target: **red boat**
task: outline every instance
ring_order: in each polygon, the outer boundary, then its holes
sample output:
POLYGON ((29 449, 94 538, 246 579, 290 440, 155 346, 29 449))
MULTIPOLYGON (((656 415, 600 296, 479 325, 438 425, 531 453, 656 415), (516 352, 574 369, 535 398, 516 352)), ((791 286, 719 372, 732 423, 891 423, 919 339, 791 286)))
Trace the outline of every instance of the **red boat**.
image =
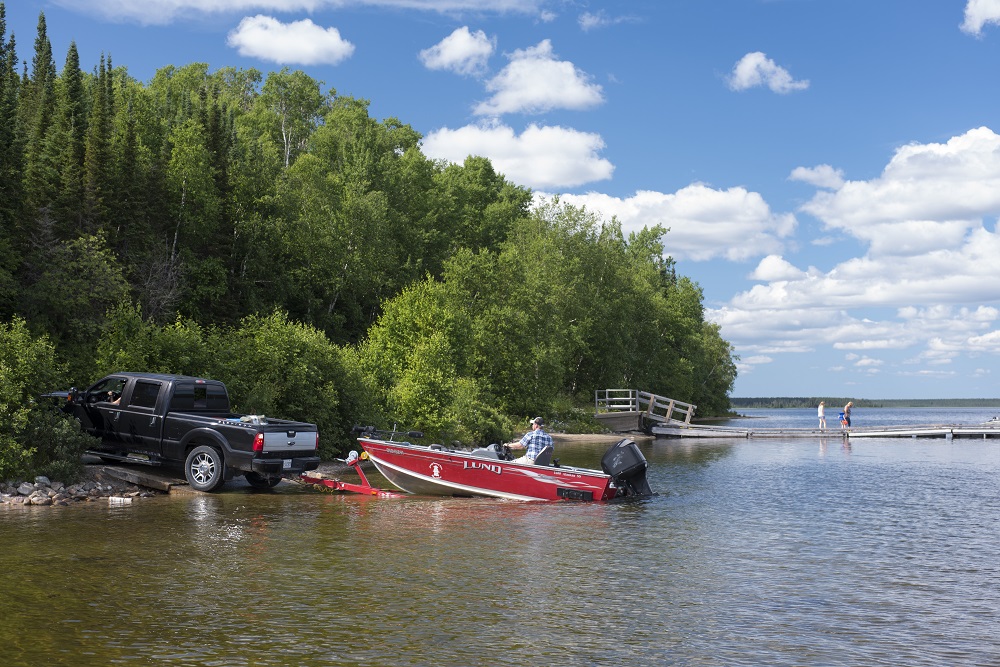
MULTIPOLYGON (((653 495, 646 480, 646 460, 634 442, 625 438, 612 446, 602 457, 602 470, 563 466, 551 461, 551 447, 546 448, 533 464, 517 463, 511 460, 509 447, 497 445, 466 451, 451 449, 435 444, 424 446, 402 441, 375 437, 378 432, 368 428, 358 440, 367 458, 391 484, 411 494, 447 496, 480 496, 519 500, 563 500, 604 501, 625 497, 637 497, 653 495)), ((376 494, 379 490, 371 488, 356 462, 353 467, 361 474, 363 485, 357 488, 346 488, 342 482, 330 488, 376 494)), ((348 459, 348 463, 358 461, 355 456, 348 459)))

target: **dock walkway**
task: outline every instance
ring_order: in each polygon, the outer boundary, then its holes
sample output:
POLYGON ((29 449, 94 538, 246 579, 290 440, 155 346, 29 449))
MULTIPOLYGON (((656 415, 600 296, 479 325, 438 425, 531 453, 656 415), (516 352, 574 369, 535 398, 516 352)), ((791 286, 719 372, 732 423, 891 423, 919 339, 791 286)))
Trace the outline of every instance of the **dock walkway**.
POLYGON ((754 438, 758 439, 777 438, 847 438, 851 439, 866 438, 970 438, 981 439, 1000 438, 1000 423, 993 423, 977 425, 961 424, 884 426, 880 427, 855 427, 844 430, 837 428, 820 429, 816 428, 747 428, 693 424, 679 424, 672 423, 654 425, 649 429, 655 437, 702 438, 754 438))

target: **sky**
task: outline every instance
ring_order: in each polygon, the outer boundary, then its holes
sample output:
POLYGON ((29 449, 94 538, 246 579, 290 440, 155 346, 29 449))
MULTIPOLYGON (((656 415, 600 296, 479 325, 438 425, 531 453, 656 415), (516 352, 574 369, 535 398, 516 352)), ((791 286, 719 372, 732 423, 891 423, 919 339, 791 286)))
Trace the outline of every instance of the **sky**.
POLYGON ((83 69, 95 69, 103 53, 145 83, 161 68, 196 63, 271 71, 300 68, 336 93, 369 100, 374 119, 396 118, 419 131, 426 156, 460 163, 469 155, 485 155, 509 181, 530 188, 538 199, 554 197, 619 221, 627 232, 658 224, 669 229, 663 240, 679 271, 702 287, 707 319, 718 324, 740 360, 733 396, 843 396, 868 399, 1000 397, 1000 84, 1000 0, 633 0, 7 0, 7 34, 15 34, 20 59, 31 61, 39 13, 44 13, 58 69, 75 40, 83 69))

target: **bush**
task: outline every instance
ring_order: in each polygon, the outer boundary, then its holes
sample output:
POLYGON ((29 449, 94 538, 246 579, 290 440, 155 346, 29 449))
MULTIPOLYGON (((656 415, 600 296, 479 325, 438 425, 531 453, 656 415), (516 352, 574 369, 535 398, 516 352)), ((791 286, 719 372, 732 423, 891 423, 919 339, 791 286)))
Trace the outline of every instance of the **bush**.
POLYGON ((329 341, 321 331, 310 326, 289 321, 286 315, 280 312, 267 316, 252 316, 244 319, 237 330, 216 330, 213 335, 214 376, 226 382, 235 411, 272 416, 315 423, 320 431, 321 457, 330 458, 342 454, 354 444, 349 432, 354 423, 365 416, 361 413, 367 403, 365 386, 352 354, 329 341))
POLYGON ((40 394, 59 388, 64 380, 63 369, 56 360, 55 350, 46 337, 32 338, 23 319, 16 318, 8 324, 0 323, 0 479, 29 478, 42 473, 66 481, 72 481, 78 475, 81 465, 80 456, 94 439, 81 431, 78 423, 37 399, 40 394))

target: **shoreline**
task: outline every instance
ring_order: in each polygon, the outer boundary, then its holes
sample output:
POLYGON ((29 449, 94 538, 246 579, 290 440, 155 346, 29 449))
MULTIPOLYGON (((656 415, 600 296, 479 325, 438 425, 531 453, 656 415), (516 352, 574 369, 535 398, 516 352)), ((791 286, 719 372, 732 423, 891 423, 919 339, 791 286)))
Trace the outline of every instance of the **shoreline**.
POLYGON ((640 440, 653 439, 653 436, 638 432, 634 433, 612 433, 590 434, 580 434, 548 433, 556 444, 569 444, 586 442, 589 443, 613 443, 623 439, 640 440))
MULTIPOLYGON (((111 504, 128 505, 135 499, 167 495, 162 491, 109 476, 103 472, 103 466, 84 464, 79 481, 71 484, 50 480, 42 475, 29 480, 17 480, 0 482, 0 507, 51 506, 67 506, 104 500, 111 504)), ((556 446, 569 446, 582 443, 600 443, 612 444, 624 438, 639 441, 654 439, 650 435, 638 433, 550 433, 556 446)), ((346 466, 336 460, 322 461, 319 469, 328 472, 345 470, 346 466)))

